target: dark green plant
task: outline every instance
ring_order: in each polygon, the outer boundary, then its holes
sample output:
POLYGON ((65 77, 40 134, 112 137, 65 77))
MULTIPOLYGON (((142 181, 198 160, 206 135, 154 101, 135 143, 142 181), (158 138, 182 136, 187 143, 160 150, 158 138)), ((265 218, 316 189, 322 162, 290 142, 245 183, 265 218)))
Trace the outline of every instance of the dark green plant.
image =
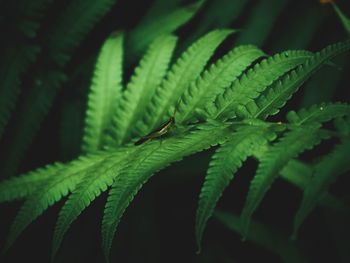
POLYGON ((336 172, 340 174, 350 168, 346 161, 349 153, 348 126, 344 121, 337 131, 328 130, 321 124, 336 118, 347 116, 350 112, 350 106, 346 104, 332 103, 315 106, 297 113, 293 111, 287 114, 288 122, 268 122, 266 118, 277 113, 298 89, 300 85, 324 64, 350 48, 350 41, 332 45, 314 54, 307 51, 286 51, 264 59, 252 68, 244 71, 256 58, 267 56, 255 46, 239 46, 205 69, 207 62, 217 47, 232 30, 217 30, 209 33, 190 46, 171 67, 167 69, 176 41, 176 36, 164 35, 154 40, 141 60, 126 88, 122 90, 122 57, 123 33, 115 33, 107 39, 98 58, 90 92, 83 139, 84 155, 68 163, 56 163, 22 176, 7 180, 0 185, 1 201, 9 201, 22 198, 26 200, 12 225, 6 247, 10 246, 24 228, 50 206, 65 196, 70 195, 60 213, 55 230, 53 244, 53 257, 57 251, 69 226, 95 198, 110 187, 102 224, 102 244, 107 259, 117 225, 125 210, 143 184, 156 172, 183 157, 219 144, 211 162, 201 195, 197 213, 196 234, 199 245, 206 222, 213 212, 216 203, 237 170, 249 156, 256 155, 260 163, 250 189, 241 219, 243 237, 247 235, 251 215, 258 206, 266 192, 284 167, 301 153, 312 148, 323 140, 334 137, 341 139, 341 143, 314 168, 321 174, 305 187, 305 196, 296 218, 295 232, 305 217, 318 202, 319 196, 326 192, 332 175, 336 172), (138 146, 133 145, 134 141, 151 131, 169 118, 179 100, 176 118, 177 131, 165 138, 148 142, 138 146))
MULTIPOLYGON (((257 47, 266 42, 279 15, 290 2, 281 1, 272 9, 262 0, 252 9, 243 32, 230 29, 217 29, 205 34, 210 29, 228 25, 237 17, 220 16, 221 7, 213 1, 200 1, 184 6, 179 6, 179 1, 173 0, 169 6, 158 0, 131 31, 115 31, 104 41, 96 61, 87 100, 80 155, 68 162, 57 162, 16 177, 12 176, 0 183, 0 202, 19 200, 25 200, 12 224, 4 250, 8 249, 27 226, 51 206, 64 198, 68 197, 60 211, 54 232, 52 259, 56 256, 66 232, 81 213, 103 192, 108 192, 101 229, 103 251, 107 261, 118 224, 126 209, 142 187, 155 173, 187 156, 208 149, 215 149, 200 193, 195 226, 195 234, 199 253, 201 249, 202 237, 209 218, 213 215, 247 239, 259 244, 280 255, 285 262, 307 262, 299 253, 298 249, 286 241, 287 234, 277 235, 273 238, 265 238, 269 232, 264 226, 252 221, 252 216, 275 180, 281 178, 302 190, 304 196, 295 217, 292 238, 297 239, 298 230, 305 219, 317 205, 339 211, 348 209, 346 202, 329 192, 330 185, 341 175, 349 171, 348 157, 350 152, 350 105, 344 102, 309 103, 320 99, 303 97, 305 107, 293 112, 287 103, 299 89, 312 75, 321 70, 327 71, 339 67, 332 60, 350 49, 350 40, 330 45, 315 53, 300 49, 283 51, 270 56, 257 47), (213 213, 225 189, 248 158, 254 158, 259 164, 252 180, 240 218, 221 212, 213 213), (204 4, 203 13, 196 17, 209 23, 202 23, 187 40, 177 45, 178 37, 171 33, 190 20, 204 4), (156 129, 173 117, 176 122, 161 136, 156 136, 140 145, 134 145, 138 140, 156 129), (330 143, 332 149, 326 153, 316 155, 306 161, 299 156, 308 152, 325 141, 330 143), (225 52, 222 43, 234 34, 240 33, 235 43, 243 44, 225 52), (144 53, 129 80, 124 71, 128 68, 144 53), (264 27, 256 33, 259 20, 267 12, 271 13, 264 27), (174 56, 176 47, 180 55, 174 56), (277 248, 273 243, 281 243, 277 248)), ((18 126, 8 147, 8 155, 2 169, 4 177, 14 174, 23 155, 45 115, 53 104, 57 91, 67 79, 67 66, 84 37, 113 5, 115 1, 77 1, 70 2, 49 35, 39 40, 35 38, 40 29, 41 15, 34 15, 48 7, 51 1, 33 1, 32 5, 21 4, 26 14, 14 24, 15 29, 29 39, 35 39, 35 44, 8 45, 3 56, 0 73, 4 80, 1 99, 0 136, 10 118, 12 109, 16 108, 18 126), (20 77, 33 63, 37 66, 30 71, 28 94, 16 105, 20 84, 20 77), (80 12, 83 6, 87 12, 80 12), (59 41, 65 35, 65 41, 59 41)), ((301 48, 305 47, 324 16, 324 12, 314 24, 304 30, 308 40, 291 43, 301 48)), ((94 63, 94 54, 80 66, 84 68, 94 63)), ((83 103, 68 102, 64 103, 74 109, 83 103)), ((69 108, 65 114, 65 120, 73 117, 69 108)), ((247 2, 237 0, 239 9, 243 8, 247 2)), ((70 134, 69 124, 64 124, 66 136, 70 134)), ((271 49, 279 49, 278 43, 271 49)))

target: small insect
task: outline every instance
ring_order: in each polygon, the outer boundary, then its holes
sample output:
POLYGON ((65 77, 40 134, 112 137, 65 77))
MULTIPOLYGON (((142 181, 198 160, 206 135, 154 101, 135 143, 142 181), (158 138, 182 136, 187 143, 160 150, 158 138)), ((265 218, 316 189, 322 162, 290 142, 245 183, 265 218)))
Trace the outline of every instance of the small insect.
POLYGON ((140 138, 139 140, 134 143, 135 146, 143 144, 145 142, 153 140, 154 138, 158 138, 167 133, 170 127, 172 127, 175 123, 175 117, 177 109, 179 102, 178 102, 175 108, 173 116, 171 116, 169 120, 164 123, 159 127, 145 136, 140 138))

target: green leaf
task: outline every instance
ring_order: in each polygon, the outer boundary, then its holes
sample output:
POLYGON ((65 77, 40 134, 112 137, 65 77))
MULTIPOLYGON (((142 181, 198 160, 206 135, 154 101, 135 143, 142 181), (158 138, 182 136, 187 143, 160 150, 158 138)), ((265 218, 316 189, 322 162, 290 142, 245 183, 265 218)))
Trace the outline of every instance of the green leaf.
POLYGON ((121 145, 128 141, 134 135, 144 135, 145 130, 138 126, 139 130, 136 131, 136 122, 142 115, 154 94, 155 90, 165 75, 171 56, 176 44, 177 38, 171 35, 163 35, 165 36, 158 37, 150 46, 147 52, 140 62, 139 66, 135 69, 135 73, 128 84, 125 91, 118 104, 118 108, 114 117, 114 123, 115 127, 113 132, 115 136, 116 145, 121 145))
POLYGON ((244 126, 239 128, 229 137, 227 142, 223 143, 216 151, 213 156, 208 169, 204 184, 203 184, 199 198, 199 204, 197 210, 195 229, 198 251, 199 254, 201 250, 201 242, 204 229, 208 220, 212 215, 218 201, 223 193, 223 192, 233 178, 235 173, 242 165, 246 158, 253 154, 255 150, 270 141, 276 137, 272 131, 266 127, 256 126, 244 126))
POLYGON ((271 115, 277 114, 280 108, 284 106, 285 104, 305 81, 325 64, 338 55, 350 49, 350 41, 346 41, 331 45, 325 48, 311 57, 303 64, 298 67, 298 68, 287 75, 280 81, 279 81, 274 85, 270 87, 253 102, 252 102, 246 107, 250 109, 248 116, 259 118, 266 118, 271 115))
POLYGON ((100 150, 105 143, 106 131, 111 128, 112 117, 116 112, 116 103, 121 95, 122 85, 122 68, 123 46, 123 35, 119 32, 115 32, 104 42, 97 60, 88 99, 86 115, 82 149, 85 152, 100 150))
POLYGON ((175 106, 181 95, 191 82, 195 80, 203 70, 208 61, 213 54, 215 50, 226 37, 234 31, 231 30, 214 30, 201 38, 191 45, 172 66, 165 77, 160 87, 156 91, 156 93, 152 101, 149 105, 144 116, 144 122, 147 126, 147 133, 158 127, 167 120, 168 116, 173 114, 175 106))
POLYGON ((166 139, 161 142, 157 141, 152 141, 137 147, 141 149, 136 158, 132 160, 130 167, 123 172, 123 176, 118 177, 112 185, 106 205, 102 225, 102 244, 104 252, 106 258, 108 258, 116 228, 125 210, 136 194, 145 182, 156 172, 173 162, 181 160, 185 156, 201 151, 219 143, 223 138, 229 134, 228 125, 207 125, 197 125, 197 129, 187 134, 184 133, 180 135, 171 137, 166 139))
POLYGON ((276 143, 260 158, 260 162, 256 174, 251 182, 247 198, 242 212, 241 219, 243 232, 242 233, 244 238, 246 238, 248 232, 250 220, 252 215, 259 205, 263 198, 275 179, 277 178, 280 171, 286 165, 290 159, 294 158, 299 154, 313 147, 321 142, 321 140, 329 138, 329 133, 324 130, 319 129, 318 125, 296 128, 295 128, 290 131, 276 143))
POLYGON ((121 174, 125 166, 131 162, 130 156, 139 149, 135 147, 129 148, 121 148, 105 157, 102 161, 96 163, 92 166, 89 166, 88 170, 81 176, 79 181, 61 210, 56 225, 53 240, 52 259, 54 258, 62 242, 64 235, 67 231, 72 223, 90 203, 98 197, 102 192, 106 191, 108 187, 112 185, 114 178, 121 174))
POLYGON ((213 118, 222 119, 222 120, 235 117, 237 111, 252 101, 259 96, 261 92, 262 92, 275 81, 289 71, 303 63, 311 56, 311 53, 306 51, 287 51, 277 54, 272 57, 265 59, 260 63, 256 65, 246 73, 242 75, 236 80, 232 84, 225 92, 217 97, 214 103, 208 106, 208 113, 213 118))
POLYGON ((250 45, 240 46, 235 48, 216 62, 217 63, 211 65, 208 70, 206 70, 194 81, 189 85, 182 96, 178 109, 177 117, 176 121, 179 123, 184 123, 189 121, 193 121, 195 110, 203 110, 205 105, 217 95, 223 92, 223 90, 229 86, 253 61, 265 55, 261 50, 254 46, 250 45))
MULTIPOLYGON (((7 250, 26 227, 46 210, 50 206, 57 202, 75 188, 81 177, 95 165, 99 165, 101 161, 105 158, 106 153, 94 154, 84 156, 63 166, 57 166, 57 169, 54 168, 48 175, 48 180, 39 181, 35 191, 31 189, 32 192, 22 206, 12 224, 4 250, 7 250)), ((40 170, 38 174, 42 174, 40 170)))
POLYGON ((350 139, 348 138, 339 143, 335 148, 333 152, 325 156, 315 167, 313 176, 311 180, 304 190, 304 194, 302 202, 300 207, 296 214, 294 222, 294 226, 292 238, 295 239, 299 228, 302 223, 307 216, 317 204, 324 196, 326 194, 330 184, 334 182, 338 176, 350 170, 349 160, 350 150, 350 139))
POLYGON ((11 201, 24 198, 29 196, 33 194, 37 189, 41 185, 45 182, 50 179, 50 177, 59 172, 65 165, 58 162, 51 165, 48 165, 42 168, 37 169, 20 176, 13 177, 0 183, 0 202, 11 201))
POLYGON ((350 34, 350 20, 340 9, 335 2, 331 2, 332 5, 335 11, 342 23, 344 27, 348 34, 350 34))
POLYGON ((291 111, 287 113, 287 120, 291 123, 298 125, 301 125, 307 123, 321 123, 329 121, 336 118, 346 116, 350 114, 350 105, 341 103, 324 103, 320 105, 314 105, 307 109, 302 109, 297 112, 291 111))
MULTIPOLYGON (((280 176, 287 181, 291 183, 300 189, 303 190, 308 186, 312 178, 313 170, 312 166, 302 162, 298 160, 290 160, 283 168, 280 173, 280 176)), ((324 196, 320 198, 319 203, 321 205, 328 208, 339 211, 344 211, 348 208, 344 201, 325 191, 324 196)))

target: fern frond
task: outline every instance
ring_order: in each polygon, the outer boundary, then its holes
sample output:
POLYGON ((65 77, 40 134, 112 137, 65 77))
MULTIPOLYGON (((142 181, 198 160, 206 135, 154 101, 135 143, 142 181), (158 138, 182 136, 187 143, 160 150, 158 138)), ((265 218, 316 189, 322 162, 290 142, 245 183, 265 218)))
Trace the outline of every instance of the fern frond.
POLYGON ((111 8, 115 4, 117 0, 75 0, 70 2, 66 9, 58 20, 57 25, 52 30, 49 42, 49 48, 51 52, 51 55, 59 65, 63 65, 70 59, 70 54, 80 43, 86 35, 94 26, 111 8))
POLYGON ((41 76, 35 81, 33 89, 30 94, 26 97, 21 107, 20 113, 18 117, 17 126, 12 135, 11 140, 6 151, 6 155, 4 158, 3 166, 1 167, 3 176, 7 177, 15 174, 19 164, 22 159, 24 154, 31 142, 41 122, 51 106, 56 95, 57 90, 61 83, 66 80, 66 76, 62 73, 57 71, 50 71, 41 76))
POLYGON ((268 127, 254 126, 244 126, 239 128, 229 137, 227 142, 223 143, 216 151, 213 156, 208 169, 204 184, 203 184, 199 198, 199 202, 197 210, 195 228, 196 237, 199 254, 201 250, 201 242, 204 229, 209 218, 211 217, 217 203, 223 192, 233 178, 235 173, 242 165, 246 158, 253 154, 256 148, 260 147, 276 137, 274 133, 268 127))
POLYGON ((304 194, 302 202, 300 207, 296 214, 294 222, 294 226, 292 238, 295 239, 299 228, 302 223, 307 216, 317 204, 324 196, 327 192, 329 186, 336 180, 337 176, 349 171, 350 169, 349 161, 350 149, 350 140, 348 137, 335 147, 334 151, 326 156, 316 165, 313 176, 311 180, 304 190, 304 194))
POLYGON ((181 95, 191 82, 195 80, 203 70, 208 61, 213 54, 215 50, 226 37, 234 31, 231 30, 215 30, 210 32, 191 45, 172 66, 165 77, 160 87, 156 91, 156 93, 151 103, 148 107, 144 116, 144 122, 148 128, 148 132, 155 129, 165 121, 167 120, 169 112, 171 115, 175 106, 181 95))
MULTIPOLYGON (((51 172, 45 175, 48 176, 48 180, 39 181, 39 185, 37 185, 36 190, 31 193, 20 209, 12 224, 4 250, 8 249, 26 227, 46 210, 50 206, 57 202, 75 188, 76 185, 84 175, 86 173, 90 171, 91 167, 98 166, 106 157, 106 153, 101 153, 97 154, 91 154, 84 157, 84 156, 63 166, 57 166, 57 169, 53 168, 51 172)), ((107 152, 107 156, 111 154, 107 152)), ((41 171, 39 171, 40 175, 41 171)))
MULTIPOLYGON (((251 241, 273 252, 278 254, 283 260, 283 262, 288 263, 302 262, 304 263, 309 262, 302 255, 295 244, 295 243, 290 242, 288 234, 281 230, 274 227, 267 226, 259 222, 252 221, 251 226, 251 230, 247 236, 247 240, 251 241)), ((241 233, 242 231, 240 221, 238 216, 234 214, 222 211, 215 211, 214 217, 220 221, 231 230, 237 233, 241 233)))
POLYGON ((227 87, 255 60, 265 55, 263 51, 256 47, 251 45, 246 45, 235 48, 216 62, 217 63, 211 65, 209 69, 203 72, 200 77, 199 77, 189 85, 182 96, 178 109, 177 118, 177 123, 184 123, 194 117, 194 110, 203 110, 204 106, 212 99, 223 91, 227 87))
POLYGON ((331 3, 333 7, 334 10, 338 16, 344 27, 348 34, 350 34, 350 20, 342 11, 335 2, 332 1, 331 3))
POLYGON ((299 127, 291 130, 275 144, 260 158, 260 162, 256 174, 251 182, 248 194, 241 216, 243 233, 243 237, 246 238, 251 217, 275 179, 276 179, 280 171, 287 163, 290 159, 294 158, 300 153, 312 148, 321 142, 321 140, 331 137, 327 131, 320 129, 318 125, 312 125, 314 126, 299 127))
POLYGON ((191 132, 187 135, 183 134, 171 137, 162 142, 152 141, 140 146, 143 153, 140 153, 138 159, 134 159, 129 169, 125 169, 122 176, 118 177, 113 184, 109 194, 105 209, 102 225, 102 244, 104 252, 106 258, 108 258, 109 253, 117 226, 125 210, 143 184, 156 172, 173 162, 181 160, 185 156, 201 151, 219 143, 230 133, 229 129, 230 125, 225 124, 217 125, 208 124, 196 126, 198 129, 191 132))
MULTIPOLYGON (((302 162, 298 160, 290 160, 283 168, 280 173, 281 178, 282 178, 299 188, 299 189, 304 190, 309 184, 312 178, 313 170, 312 166, 302 162)), ((344 201, 332 195, 328 192, 325 192, 322 198, 320 198, 319 203, 320 205, 339 211, 344 211, 348 208, 344 201)))
POLYGON ((64 235, 72 223, 90 203, 102 193, 107 190, 107 187, 111 186, 115 177, 121 175, 121 171, 131 163, 132 159, 131 157, 135 155, 138 157, 142 155, 138 147, 127 148, 122 148, 106 156, 102 161, 98 162, 92 166, 90 166, 84 175, 80 177, 79 181, 61 210, 57 221, 53 238, 52 258, 54 258, 62 242, 64 235), (133 153, 137 151, 137 155, 133 153))
POLYGON ((154 16, 146 16, 141 20, 136 28, 129 33, 128 41, 131 52, 131 57, 138 57, 152 41, 157 37, 164 34, 169 34, 173 32, 178 28, 187 23, 198 11, 205 1, 199 0, 197 2, 190 4, 186 6, 175 8, 165 13, 158 13, 156 17, 154 16))
POLYGON ((35 37, 40 26, 41 21, 40 21, 43 16, 45 9, 54 1, 52 0, 47 0, 25 1, 25 0, 20 2, 17 6, 15 6, 20 8, 20 17, 22 18, 18 25, 18 29, 22 32, 28 37, 30 38, 34 38, 35 37))
POLYGON ((342 103, 324 103, 320 105, 314 105, 307 109, 302 109, 297 112, 293 111, 288 112, 286 117, 289 122, 297 125, 301 125, 307 123, 311 123, 315 122, 320 123, 326 122, 336 118, 346 116, 350 114, 350 105, 342 103))
POLYGON ((101 149, 105 142, 104 140, 106 131, 111 125, 112 117, 116 112, 116 103, 121 95, 122 87, 122 68, 123 46, 124 35, 119 32, 115 32, 104 42, 97 60, 88 99, 88 107, 86 111, 86 115, 82 149, 85 152, 95 151, 101 149))
MULTIPOLYGON (((120 145, 128 141, 135 132, 135 125, 138 118, 142 115, 144 110, 149 103, 158 85, 159 85, 165 74, 178 38, 171 35, 163 35, 165 36, 158 37, 150 46, 147 52, 140 62, 139 66, 135 69, 135 73, 128 84, 120 100, 114 119, 114 123, 115 127, 113 132, 115 137, 116 145, 120 145)), ((138 135, 143 135, 143 131, 142 129, 138 135)))
POLYGON ((4 129, 10 118, 11 112, 15 106, 20 89, 20 76, 27 68, 30 62, 34 60, 40 48, 37 46, 21 46, 19 47, 12 47, 4 49, 1 56, 0 75, 0 79, 2 80, 0 92, 0 139, 2 135, 4 130, 4 129))
POLYGON ((34 193, 37 188, 65 166, 64 164, 57 162, 57 163, 43 167, 44 168, 39 168, 26 174, 19 176, 13 177, 0 183, 0 202, 12 201, 24 198, 29 196, 34 193))
POLYGON ((303 63, 311 56, 311 53, 306 51, 285 51, 264 60, 260 63, 256 65, 246 73, 242 75, 232 83, 230 87, 225 90, 225 92, 217 97, 214 103, 208 106, 208 113, 212 118, 223 119, 234 118, 236 115, 237 108, 244 106, 256 98, 270 85, 279 78, 289 71, 303 63))
POLYGON ((315 54, 304 63, 287 75, 280 81, 267 89, 265 93, 261 94, 256 100, 256 102, 251 101, 247 108, 251 109, 248 115, 249 117, 264 118, 278 113, 280 108, 284 106, 285 104, 305 81, 325 64, 338 55, 350 49, 350 41, 334 44, 327 47, 315 54))

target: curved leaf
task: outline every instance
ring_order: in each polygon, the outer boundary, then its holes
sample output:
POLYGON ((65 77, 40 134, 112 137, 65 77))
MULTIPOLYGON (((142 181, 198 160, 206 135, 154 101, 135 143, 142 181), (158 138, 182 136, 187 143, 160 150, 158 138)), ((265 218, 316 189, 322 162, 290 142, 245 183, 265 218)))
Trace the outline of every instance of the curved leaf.
POLYGON ((79 181, 61 210, 56 225, 53 240, 52 258, 54 258, 62 242, 64 235, 67 231, 72 223, 80 214, 93 200, 99 196, 102 192, 106 191, 108 186, 112 185, 114 178, 118 176, 125 166, 131 161, 130 157, 134 152, 138 150, 136 147, 132 148, 129 147, 124 149, 123 148, 106 156, 103 160, 94 164, 93 166, 89 166, 88 170, 80 177, 79 181), (127 161, 125 165, 125 160, 127 161))
POLYGON ((188 135, 183 134, 178 136, 170 137, 162 142, 152 141, 137 147, 142 147, 142 154, 139 154, 138 159, 134 159, 130 167, 123 172, 123 176, 118 177, 112 185, 106 205, 102 225, 102 244, 105 256, 108 260, 109 253, 117 226, 125 210, 136 194, 145 182, 156 172, 173 162, 181 160, 185 156, 201 151, 219 143, 229 133, 228 129, 229 125, 200 125, 197 130, 193 131, 188 135))
POLYGON ((207 221, 212 215, 216 205, 223 192, 233 178, 235 173, 242 165, 246 158, 253 154, 255 150, 275 138, 275 134, 266 127, 256 126, 244 126, 237 129, 228 139, 228 141, 221 145, 219 149, 215 152, 209 165, 209 167, 199 198, 199 204, 197 209, 195 229, 198 251, 199 254, 201 250, 201 243, 202 237, 207 221))
POLYGON ((122 85, 122 67, 123 45, 123 33, 115 32, 104 42, 97 60, 88 99, 82 148, 84 152, 99 150, 104 145, 105 141, 104 139, 106 131, 111 128, 112 117, 116 112, 116 102, 121 95, 122 85))
POLYGON ((20 176, 13 177, 0 183, 0 202, 11 201, 27 197, 33 194, 37 189, 41 185, 48 180, 62 169, 66 165, 58 162, 51 165, 48 165, 42 168, 39 168, 35 170, 20 176))
POLYGON ((295 157, 306 150, 310 149, 321 142, 321 140, 328 138, 330 136, 328 132, 319 129, 319 126, 307 126, 309 127, 297 128, 290 131, 275 144, 260 158, 260 162, 256 174, 251 182, 247 198, 242 213, 241 218, 243 233, 243 237, 246 238, 247 236, 250 220, 253 213, 259 205, 263 198, 275 179, 276 179, 280 171, 287 163, 290 159, 295 157))
POLYGON ((293 233, 292 238, 296 240, 297 233, 300 226, 304 220, 307 216, 317 204, 319 202, 320 202, 327 192, 328 188, 332 182, 336 180, 337 176, 349 171, 350 171, 349 159, 350 151, 350 140, 348 137, 335 147, 334 151, 326 156, 316 165, 315 169, 314 174, 311 180, 304 190, 304 194, 301 205, 295 217, 293 233))
POLYGON ((175 106, 181 95, 191 82, 195 80, 203 70, 208 61, 213 54, 215 50, 226 37, 234 31, 230 30, 215 30, 205 35, 190 46, 172 66, 165 77, 160 87, 157 89, 155 94, 144 115, 144 122, 147 126, 147 132, 149 132, 160 126, 173 113, 175 106))
POLYGON ((256 100, 256 102, 252 102, 246 107, 252 109, 248 116, 258 118, 264 118, 278 113, 280 108, 284 106, 285 104, 305 81, 325 64, 338 55, 350 49, 350 41, 330 45, 317 53, 316 53, 303 64, 279 81, 274 85, 268 88, 265 93, 261 94, 256 100))
POLYGON ((176 119, 177 123, 184 123, 189 121, 193 121, 195 110, 203 110, 205 105, 217 95, 223 92, 223 90, 229 86, 253 61, 265 55, 261 50, 254 46, 250 45, 236 47, 216 62, 217 63, 211 65, 208 70, 206 70, 194 81, 188 86, 181 98, 176 119))
POLYGON ((173 51, 175 47, 177 38, 170 35, 163 35, 165 36, 158 37, 150 46, 147 52, 140 62, 139 66, 135 69, 135 73, 128 84, 121 98, 115 115, 113 120, 115 127, 112 132, 115 134, 116 145, 120 145, 126 142, 131 138, 133 134, 144 135, 145 131, 141 129, 136 132, 135 127, 136 121, 140 118, 151 99, 154 93, 156 88, 160 83, 164 76, 173 51))
POLYGON ((236 80, 232 84, 229 88, 226 89, 224 93, 218 96, 213 104, 208 107, 209 114, 212 118, 223 119, 232 118, 236 116, 236 111, 256 98, 271 84, 287 72, 304 63, 311 55, 311 53, 306 51, 286 51, 281 53, 277 54, 272 57, 265 59, 260 63, 256 65, 246 73, 242 75, 236 80))
POLYGON ((40 181, 37 187, 23 204, 11 226, 4 250, 7 250, 26 227, 46 210, 50 206, 57 202, 75 188, 81 177, 92 167, 99 164, 105 157, 105 153, 100 154, 95 154, 80 158, 62 167, 60 167, 51 174, 49 174, 49 180, 40 181))
POLYGON ((341 103, 324 103, 320 105, 314 105, 307 109, 302 109, 297 112, 291 111, 287 113, 287 120, 291 123, 298 125, 301 125, 307 123, 311 123, 315 122, 318 123, 326 122, 332 119, 345 116, 350 114, 350 105, 341 103))

